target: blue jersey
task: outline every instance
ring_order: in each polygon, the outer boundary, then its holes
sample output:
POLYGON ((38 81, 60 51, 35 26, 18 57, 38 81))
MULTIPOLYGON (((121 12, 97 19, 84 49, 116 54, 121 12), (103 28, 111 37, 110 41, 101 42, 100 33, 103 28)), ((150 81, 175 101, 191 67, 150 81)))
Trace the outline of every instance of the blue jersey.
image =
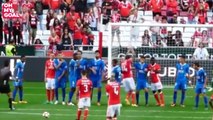
POLYGON ((121 67, 118 65, 112 68, 112 72, 115 76, 115 80, 120 83, 121 83, 122 74, 121 71, 121 67))
POLYGON ((22 62, 20 61, 16 63, 15 70, 15 74, 14 72, 15 77, 17 77, 19 79, 23 79, 24 70, 25 66, 25 62, 22 62))
MULTIPOLYGON (((62 62, 58 69, 56 69, 56 74, 55 75, 57 81, 58 77, 62 75, 64 71, 65 73, 67 70, 67 64, 65 60, 63 60, 63 64, 62 62)), ((57 67, 60 63, 59 59, 54 59, 54 67, 57 67)), ((64 80, 66 80, 66 74, 64 74, 62 78, 64 80)))
POLYGON ((76 60, 77 67, 76 72, 76 78, 77 80, 81 79, 81 72, 82 70, 86 70, 87 68, 87 60, 85 59, 79 59, 81 60, 76 60))
POLYGON ((188 78, 186 77, 188 76, 190 71, 189 66, 189 65, 185 63, 185 64, 178 63, 177 65, 176 63, 176 71, 177 69, 176 76, 176 82, 187 82, 188 78))
POLYGON ((77 70, 78 64, 77 66, 77 61, 73 59, 71 59, 69 65, 69 80, 72 81, 76 81, 77 79, 77 70))
POLYGON ((101 80, 103 73, 105 65, 103 60, 101 59, 92 59, 89 64, 89 67, 95 69, 95 73, 91 72, 90 75, 90 79, 94 81, 98 81, 101 80))
POLYGON ((143 80, 147 81, 148 66, 148 65, 149 64, 138 62, 134 64, 134 65, 136 72, 136 79, 139 80, 143 80))
POLYGON ((203 86, 205 83, 206 77, 207 75, 203 68, 201 68, 195 72, 196 82, 196 86, 203 86))

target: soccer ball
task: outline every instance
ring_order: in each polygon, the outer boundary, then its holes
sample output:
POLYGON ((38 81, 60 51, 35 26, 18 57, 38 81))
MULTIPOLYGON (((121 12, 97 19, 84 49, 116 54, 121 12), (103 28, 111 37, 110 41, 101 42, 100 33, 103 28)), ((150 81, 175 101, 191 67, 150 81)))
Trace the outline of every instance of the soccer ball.
POLYGON ((45 112, 41 115, 44 116, 42 117, 49 118, 50 114, 49 112, 45 112))

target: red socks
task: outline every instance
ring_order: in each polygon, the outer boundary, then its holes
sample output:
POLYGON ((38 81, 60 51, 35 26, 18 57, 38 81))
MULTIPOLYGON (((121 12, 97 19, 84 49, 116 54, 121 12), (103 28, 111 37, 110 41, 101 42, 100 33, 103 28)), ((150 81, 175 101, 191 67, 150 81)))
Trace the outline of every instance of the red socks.
POLYGON ((131 95, 131 92, 129 92, 126 94, 126 98, 128 101, 131 95))
POLYGON ((50 90, 46 90, 46 92, 47 100, 50 101, 51 100, 50 95, 50 90))
POLYGON ((77 114, 77 120, 80 120, 81 115, 81 111, 82 110, 78 109, 77 114))
POLYGON ((161 91, 160 96, 160 98, 161 104, 165 104, 164 97, 164 95, 161 91))
POLYGON ((84 119, 82 120, 87 120, 87 118, 89 111, 90 110, 86 109, 84 111, 84 119))
POLYGON ((154 96, 156 100, 158 105, 160 105, 160 101, 158 97, 158 96, 157 92, 155 95, 154 93, 154 96))
POLYGON ((132 92, 131 97, 132 95, 132 104, 135 104, 135 100, 136 96, 135 97, 135 92, 132 92))

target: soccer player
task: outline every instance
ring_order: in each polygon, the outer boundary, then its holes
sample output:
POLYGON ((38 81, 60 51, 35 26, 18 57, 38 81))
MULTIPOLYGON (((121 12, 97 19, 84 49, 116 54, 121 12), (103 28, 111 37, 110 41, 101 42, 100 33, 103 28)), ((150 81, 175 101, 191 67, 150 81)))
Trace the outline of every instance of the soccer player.
POLYGON ((17 104, 17 102, 15 102, 16 94, 18 90, 19 92, 19 103, 23 104, 21 103, 26 104, 27 102, 28 101, 24 101, 23 98, 23 79, 24 73, 25 63, 26 59, 24 55, 22 55, 20 59, 21 60, 17 62, 15 68, 14 73, 14 77, 12 78, 15 78, 14 84, 15 88, 13 92, 13 104, 17 104))
POLYGON ((67 65, 66 61, 61 57, 63 57, 62 54, 59 54, 57 59, 54 59, 54 66, 56 70, 55 79, 55 94, 56 100, 54 104, 58 104, 58 88, 61 88, 62 90, 62 105, 65 105, 66 88, 66 79, 67 65))
POLYGON ((76 71, 77 73, 77 66, 78 68, 77 64, 78 62, 77 57, 77 53, 74 53, 73 55, 73 59, 70 60, 69 67, 69 75, 70 89, 69 96, 68 105, 70 106, 74 106, 74 104, 72 102, 72 98, 75 92, 76 88, 77 76, 76 71))
POLYGON ((93 84, 93 88, 98 88, 97 104, 99 106, 100 106, 101 94, 101 86, 102 88, 101 84, 103 76, 104 70, 105 65, 103 60, 100 57, 100 53, 97 49, 95 52, 95 59, 92 59, 90 62, 89 67, 91 71, 90 76, 91 81, 92 79, 93 84))
POLYGON ((143 56, 140 56, 140 61, 134 64, 134 65, 136 72, 137 85, 136 88, 136 104, 139 105, 139 94, 140 90, 144 90, 145 94, 145 104, 147 107, 148 103, 148 81, 147 83, 148 79, 147 77, 148 69, 148 64, 145 63, 145 56, 141 55, 143 56))
POLYGON ((161 67, 159 63, 158 65, 156 62, 156 60, 153 56, 150 61, 151 63, 150 65, 149 63, 148 69, 150 72, 151 85, 151 89, 153 93, 157 103, 157 107, 158 106, 164 107, 165 106, 164 99, 164 95, 162 90, 163 88, 159 75, 160 71, 161 71, 161 67), (160 95, 160 100, 159 98, 160 95))
POLYGON ((54 54, 50 54, 50 59, 46 61, 45 66, 45 82, 46 90, 47 102, 45 103, 50 104, 48 103, 53 104, 54 95, 55 83, 55 75, 54 60, 54 54))
POLYGON ((173 103, 171 105, 172 107, 176 106, 177 92, 179 90, 183 91, 182 92, 180 105, 181 107, 185 107, 184 102, 185 98, 185 94, 187 87, 187 83, 189 76, 189 66, 186 62, 185 60, 185 56, 183 55, 182 54, 179 58, 179 62, 180 63, 176 64, 176 70, 177 70, 175 79, 176 79, 174 90, 173 99, 173 103))
POLYGON ((91 98, 90 98, 92 90, 92 81, 87 78, 87 72, 86 70, 82 70, 82 77, 81 79, 77 81, 77 86, 76 93, 77 93, 79 98, 78 103, 77 118, 77 120, 80 120, 81 116, 82 109, 83 111, 84 109, 84 119, 82 120, 87 120, 88 112, 89 114, 89 109, 88 109, 91 105, 91 98))
POLYGON ((114 76, 116 81, 120 84, 121 84, 122 75, 121 70, 121 68, 118 64, 118 60, 117 59, 113 59, 112 62, 113 68, 112 69, 112 73, 116 76, 114 76))
POLYGON ((76 55, 77 59, 77 64, 76 75, 77 79, 76 77, 77 80, 81 79, 81 71, 83 70, 87 70, 88 65, 87 67, 88 63, 87 60, 83 58, 82 57, 82 51, 78 50, 77 53, 77 57, 76 55))
POLYGON ((120 115, 120 109, 121 105, 120 100, 120 83, 116 81, 115 75, 113 73, 109 83, 106 86, 106 92, 108 96, 108 100, 107 115, 107 120, 117 120, 117 116, 120 115))
POLYGON ((213 108, 213 94, 210 99, 209 103, 211 107, 212 110, 213 108))
POLYGON ((5 60, 7 61, 4 61, 4 66, 0 71, 0 94, 7 94, 8 98, 8 101, 10 110, 14 110, 15 109, 12 105, 12 95, 9 83, 9 79, 11 75, 12 77, 12 74, 10 70, 10 66, 9 68, 10 63, 9 60, 5 60))
POLYGON ((207 75, 204 69, 199 66, 201 65, 197 62, 196 61, 193 65, 193 67, 195 70, 196 88, 195 86, 195 90, 196 94, 195 101, 195 109, 199 108, 198 107, 199 101, 199 97, 202 93, 202 95, 204 99, 205 109, 208 109, 208 101, 206 93, 207 79, 207 75))
POLYGON ((133 78, 132 67, 132 56, 130 55, 126 55, 125 58, 125 60, 122 60, 121 66, 123 77, 122 83, 126 92, 127 92, 126 98, 125 100, 127 105, 130 105, 129 99, 131 95, 132 99, 132 105, 133 107, 137 107, 137 105, 135 103, 135 82, 133 78))

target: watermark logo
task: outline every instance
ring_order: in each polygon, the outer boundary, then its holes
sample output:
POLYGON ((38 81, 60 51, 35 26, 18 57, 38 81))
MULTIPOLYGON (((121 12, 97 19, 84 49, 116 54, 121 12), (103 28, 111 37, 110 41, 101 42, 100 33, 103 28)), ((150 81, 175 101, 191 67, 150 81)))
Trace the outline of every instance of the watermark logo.
POLYGON ((14 7, 12 3, 3 3, 2 6, 2 17, 5 18, 20 18, 20 15, 18 11, 15 11, 14 7))

